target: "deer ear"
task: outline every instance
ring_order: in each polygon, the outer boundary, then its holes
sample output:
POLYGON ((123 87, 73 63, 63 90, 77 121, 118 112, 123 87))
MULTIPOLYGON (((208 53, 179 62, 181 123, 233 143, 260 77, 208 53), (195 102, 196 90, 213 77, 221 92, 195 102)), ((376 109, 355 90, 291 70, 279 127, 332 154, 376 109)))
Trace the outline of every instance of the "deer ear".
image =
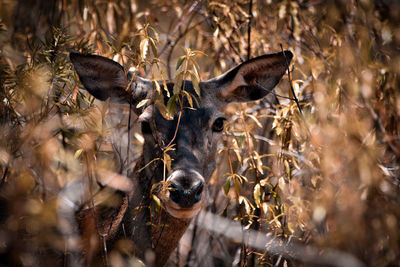
POLYGON ((206 81, 208 88, 213 87, 215 88, 216 97, 220 100, 227 102, 237 101, 238 102, 244 102, 261 99, 273 90, 273 89, 279 82, 281 78, 285 73, 291 61, 293 54, 289 51, 284 51, 279 53, 266 55, 261 56, 247 61, 219 76, 213 79, 206 81))
POLYGON ((84 87, 96 98, 103 101, 109 98, 112 102, 125 103, 131 103, 132 93, 127 88, 130 84, 122 66, 116 62, 107 58, 95 55, 86 55, 72 52, 70 55, 70 59, 84 87))

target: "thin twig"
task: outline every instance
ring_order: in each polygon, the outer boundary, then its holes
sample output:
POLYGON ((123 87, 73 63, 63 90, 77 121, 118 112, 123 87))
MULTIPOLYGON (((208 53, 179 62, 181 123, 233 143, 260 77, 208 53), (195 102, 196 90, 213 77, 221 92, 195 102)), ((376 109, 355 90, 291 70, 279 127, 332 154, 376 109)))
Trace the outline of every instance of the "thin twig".
MULTIPOLYGON (((218 25, 218 28, 221 33, 222 33, 223 37, 227 40, 230 47, 240 59, 242 63, 243 62, 246 60, 244 58, 237 49, 237 48, 232 45, 234 44, 232 44, 230 39, 227 35, 224 29, 218 25)), ((237 63, 233 56, 232 58, 235 64, 237 64, 237 63)))
POLYGON ((132 109, 132 101, 130 101, 129 106, 130 106, 129 110, 128 123, 128 134, 127 139, 128 137, 127 152, 127 166, 131 165, 130 164, 129 158, 130 154, 129 152, 131 140, 130 136, 131 130, 131 125, 132 109))
POLYGON ((260 84, 256 82, 256 83, 259 87, 265 91, 267 91, 267 92, 272 94, 272 95, 286 99, 293 100, 295 100, 295 98, 293 98, 285 96, 280 95, 276 93, 271 89, 268 89, 263 86, 260 84))
POLYGON ((247 31, 248 37, 247 55, 247 60, 250 60, 251 56, 251 25, 253 16, 252 12, 253 2, 254 1, 250 0, 249 7, 249 14, 248 29, 248 33, 247 31))
MULTIPOLYGON (((195 14, 193 14, 193 15, 189 20, 188 25, 184 31, 178 35, 174 41, 168 40, 165 46, 163 47, 166 47, 170 44, 171 48, 168 54, 167 59, 167 69, 168 79, 171 79, 171 71, 170 64, 172 57, 173 52, 178 43, 182 38, 186 36, 187 33, 199 25, 206 21, 206 18, 199 22, 194 25, 190 26, 191 22, 194 17, 195 14)), ((164 52, 164 48, 163 48, 161 52, 160 51, 159 56, 164 52)))
POLYGON ((185 266, 190 266, 190 261, 194 252, 195 243, 197 235, 198 229, 198 216, 196 216, 195 220, 193 225, 194 225, 192 234, 191 243, 190 249, 186 260, 185 266))
POLYGON ((286 65, 287 70, 288 74, 288 78, 290 86, 290 88, 297 106, 301 115, 303 115, 302 110, 301 108, 298 100, 293 87, 292 85, 291 72, 289 68, 289 63, 286 56, 285 52, 284 52, 282 44, 280 44, 281 49, 283 54, 284 54, 286 65))

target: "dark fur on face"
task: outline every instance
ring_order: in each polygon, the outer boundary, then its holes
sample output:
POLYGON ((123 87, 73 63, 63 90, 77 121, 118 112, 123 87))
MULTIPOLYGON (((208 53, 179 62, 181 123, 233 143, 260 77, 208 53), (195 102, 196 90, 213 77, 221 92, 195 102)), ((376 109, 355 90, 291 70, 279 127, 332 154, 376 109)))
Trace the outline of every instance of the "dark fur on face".
MULTIPOLYGON (((199 83, 200 97, 196 94, 191 81, 183 81, 183 89, 192 96, 193 107, 180 95, 182 103, 178 103, 177 111, 172 120, 165 119, 155 105, 136 107, 143 99, 155 99, 153 82, 136 76, 131 73, 126 75, 122 66, 112 60, 98 56, 71 53, 70 58, 85 88, 95 97, 101 100, 109 99, 113 102, 130 105, 139 118, 144 138, 143 153, 131 175, 132 190, 123 196, 120 207, 115 213, 116 219, 110 223, 111 232, 107 241, 108 246, 112 246, 113 242, 124 236, 130 238, 138 249, 135 254, 143 260, 146 250, 153 250, 156 255, 155 266, 164 265, 190 223, 190 219, 198 213, 207 198, 207 182, 215 169, 215 158, 217 150, 217 142, 223 130, 224 117, 223 109, 230 102, 243 102, 261 99, 271 92, 286 71, 293 55, 289 50, 279 53, 261 56, 245 62, 215 78, 199 83), (169 190, 161 190, 161 197, 164 209, 157 215, 159 224, 148 226, 151 219, 150 209, 152 185, 156 184, 166 178, 169 190), (165 174, 165 167, 161 160, 153 160, 163 158, 164 149, 171 143, 173 149, 167 152, 171 159, 171 170, 165 174)), ((86 221, 93 217, 82 217, 84 229, 88 228, 86 221)), ((167 90, 173 95, 173 83, 169 83, 167 90)), ((92 229, 87 235, 89 240, 96 229, 92 229)), ((168 100, 167 95, 163 88, 165 104, 168 100)))

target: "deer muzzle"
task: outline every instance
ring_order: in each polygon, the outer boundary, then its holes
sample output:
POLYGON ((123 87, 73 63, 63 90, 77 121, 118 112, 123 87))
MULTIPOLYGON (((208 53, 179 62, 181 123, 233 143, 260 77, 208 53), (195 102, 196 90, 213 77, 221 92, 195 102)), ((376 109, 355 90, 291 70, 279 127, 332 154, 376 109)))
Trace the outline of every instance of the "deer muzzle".
POLYGON ((198 171, 190 169, 179 169, 173 171, 166 181, 170 183, 169 189, 163 198, 164 205, 167 211, 173 216, 177 218, 192 218, 198 213, 203 205, 206 193, 204 187, 205 181, 202 175, 198 171))

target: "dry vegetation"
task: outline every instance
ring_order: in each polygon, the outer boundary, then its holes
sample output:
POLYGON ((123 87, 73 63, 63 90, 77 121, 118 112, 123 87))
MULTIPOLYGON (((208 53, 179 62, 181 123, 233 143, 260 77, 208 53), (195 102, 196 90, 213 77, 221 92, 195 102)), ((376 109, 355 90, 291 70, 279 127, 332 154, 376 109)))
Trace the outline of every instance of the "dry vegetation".
MULTIPOLYGON (((112 171, 124 175, 133 167, 140 152, 141 136, 133 117, 129 126, 129 108, 98 103, 82 88, 68 58, 69 51, 90 52, 112 58, 126 67, 138 69, 141 76, 157 80, 208 79, 249 58, 290 48, 295 55, 289 76, 285 77, 274 95, 256 103, 231 105, 227 111, 229 118, 219 152, 218 167, 209 186, 210 198, 207 210, 224 217, 242 222, 244 232, 248 228, 286 244, 296 243, 336 253, 341 257, 352 255, 368 266, 394 266, 400 264, 400 135, 400 5, 396 0, 278 1, 243 0, 233 1, 137 1, 133 0, 111 1, 66 1, 18 1, 0 0, 0 19, 0 242, 1 266, 32 266, 54 264, 57 254, 68 253, 58 227, 57 212, 57 198, 61 189, 73 179, 81 179, 93 185, 87 199, 96 198, 94 169, 112 171)), ((197 266, 215 264, 250 266, 264 264, 268 266, 294 266, 320 263, 319 252, 308 257, 292 250, 280 255, 272 250, 254 250, 252 244, 233 240, 204 229, 196 219, 177 252, 172 255, 170 264, 197 266)), ((156 100, 156 104, 168 117, 175 107, 156 100)), ((121 255, 115 253, 107 262, 114 266, 121 266, 121 255)), ((163 162, 169 161, 167 153, 163 162)))

